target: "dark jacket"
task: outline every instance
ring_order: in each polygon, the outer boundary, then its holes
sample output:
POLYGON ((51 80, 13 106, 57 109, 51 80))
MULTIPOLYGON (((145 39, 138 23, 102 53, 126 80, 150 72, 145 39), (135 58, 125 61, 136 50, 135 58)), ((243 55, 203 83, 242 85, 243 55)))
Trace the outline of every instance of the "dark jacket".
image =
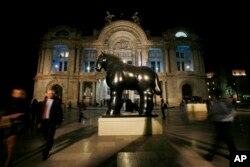
MULTIPOLYGON (((56 126, 62 124, 64 118, 63 117, 63 113, 61 103, 58 99, 54 99, 50 110, 49 121, 56 126)), ((40 123, 41 123, 43 112, 45 108, 46 102, 46 100, 44 100, 41 104, 41 109, 38 115, 38 119, 37 122, 40 123)))

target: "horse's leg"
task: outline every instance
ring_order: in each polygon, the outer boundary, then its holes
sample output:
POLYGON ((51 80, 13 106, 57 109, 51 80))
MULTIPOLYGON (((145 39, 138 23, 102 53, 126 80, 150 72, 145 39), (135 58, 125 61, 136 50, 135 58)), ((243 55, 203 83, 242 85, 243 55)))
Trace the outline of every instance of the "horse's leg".
POLYGON ((142 110, 142 115, 150 116, 152 112, 153 108, 153 91, 149 89, 147 91, 146 89, 143 93, 143 95, 141 99, 142 99, 141 101, 141 105, 140 103, 142 110))
POLYGON ((114 102, 114 106, 115 104, 114 109, 115 107, 114 111, 114 115, 120 115, 120 111, 122 107, 123 102, 122 99, 122 92, 124 91, 120 90, 117 90, 116 93, 116 99, 115 97, 116 100, 114 102))
POLYGON ((110 89, 110 99, 108 107, 108 112, 107 110, 106 115, 113 115, 114 111, 114 107, 115 105, 114 104, 115 98, 114 94, 115 96, 115 91, 112 90, 114 89, 110 89))
POLYGON ((152 115, 153 105, 154 107, 153 100, 153 95, 154 95, 152 90, 150 91, 148 91, 147 102, 147 104, 146 115, 151 116, 152 115))
POLYGON ((140 115, 146 115, 147 111, 147 106, 148 106, 147 102, 148 96, 148 92, 147 91, 143 91, 141 96, 140 97, 140 106, 141 112, 140 110, 140 115))
POLYGON ((120 114, 120 110, 122 105, 121 106, 122 102, 122 98, 121 100, 122 94, 120 90, 116 91, 118 90, 113 90, 112 88, 111 92, 110 96, 111 94, 110 104, 109 108, 106 114, 107 115, 118 115, 120 114))
POLYGON ((143 115, 144 111, 145 112, 147 111, 143 109, 145 109, 144 105, 146 96, 145 98, 144 93, 144 92, 140 90, 137 90, 139 94, 140 98, 140 102, 139 107, 140 108, 139 111, 139 115, 143 115))

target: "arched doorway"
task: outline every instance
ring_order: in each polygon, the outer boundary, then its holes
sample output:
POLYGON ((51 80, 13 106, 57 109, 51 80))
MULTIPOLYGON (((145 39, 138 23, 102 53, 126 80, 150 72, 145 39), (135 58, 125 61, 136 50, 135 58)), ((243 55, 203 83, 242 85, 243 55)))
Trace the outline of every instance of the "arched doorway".
POLYGON ((91 82, 85 81, 87 82, 83 82, 83 97, 82 101, 83 100, 85 105, 89 106, 90 105, 94 105, 92 104, 93 88, 93 83, 91 82))
POLYGON ((52 89, 56 92, 55 93, 60 99, 64 98, 62 97, 63 93, 63 90, 61 86, 57 84, 53 86, 52 85, 52 89))
POLYGON ((188 84, 184 84, 182 87, 182 97, 185 97, 192 96, 192 87, 188 84))

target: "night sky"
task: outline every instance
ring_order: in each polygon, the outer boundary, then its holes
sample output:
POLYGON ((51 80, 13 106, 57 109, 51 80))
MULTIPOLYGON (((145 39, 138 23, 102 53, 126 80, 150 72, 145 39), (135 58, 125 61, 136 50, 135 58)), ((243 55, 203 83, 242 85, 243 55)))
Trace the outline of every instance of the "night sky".
MULTIPOLYGON (((76 28, 86 34, 91 34, 94 28, 100 30, 104 25, 104 19, 107 10, 116 16, 115 19, 130 19, 133 14, 138 11, 141 21, 141 25, 144 30, 150 30, 152 36, 158 35, 167 30, 176 27, 185 27, 195 32, 202 40, 206 71, 210 71, 219 67, 232 68, 249 68, 249 51, 248 47, 249 33, 249 11, 246 4, 235 3, 228 2, 223 4, 219 4, 211 1, 192 2, 188 1, 168 2, 158 1, 154 0, 142 5, 138 2, 128 1, 117 1, 113 3, 110 1, 100 2, 92 0, 85 5, 83 0, 80 5, 78 1, 73 0, 68 2, 62 1, 55 2, 37 1, 32 3, 20 2, 8 2, 9 4, 2 5, 1 18, 1 26, 2 32, 1 37, 2 47, 0 71, 1 69, 0 97, 3 97, 14 86, 20 86, 26 88, 31 98, 33 91, 33 79, 36 73, 36 69, 38 58, 38 51, 40 40, 49 28, 53 28, 60 25, 67 25, 73 28, 76 28)), ((144 3, 150 1, 140 1, 144 3)))

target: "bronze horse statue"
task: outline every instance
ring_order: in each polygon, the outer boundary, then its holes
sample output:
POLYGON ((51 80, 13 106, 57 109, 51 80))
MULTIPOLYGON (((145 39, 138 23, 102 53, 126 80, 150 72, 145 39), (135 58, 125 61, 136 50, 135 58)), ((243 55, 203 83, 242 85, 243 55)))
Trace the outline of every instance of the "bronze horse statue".
POLYGON ((123 102, 122 97, 123 90, 127 89, 132 90, 137 90, 139 94, 140 98, 139 115, 152 116, 153 104, 153 98, 154 94, 161 95, 162 93, 160 86, 159 80, 157 74, 150 68, 146 66, 135 66, 125 63, 117 56, 111 54, 101 53, 98 57, 96 64, 96 71, 101 71, 102 67, 107 73, 106 78, 106 82, 110 89, 110 98, 111 96, 109 107, 105 115, 120 115, 120 110, 122 106, 123 102))

